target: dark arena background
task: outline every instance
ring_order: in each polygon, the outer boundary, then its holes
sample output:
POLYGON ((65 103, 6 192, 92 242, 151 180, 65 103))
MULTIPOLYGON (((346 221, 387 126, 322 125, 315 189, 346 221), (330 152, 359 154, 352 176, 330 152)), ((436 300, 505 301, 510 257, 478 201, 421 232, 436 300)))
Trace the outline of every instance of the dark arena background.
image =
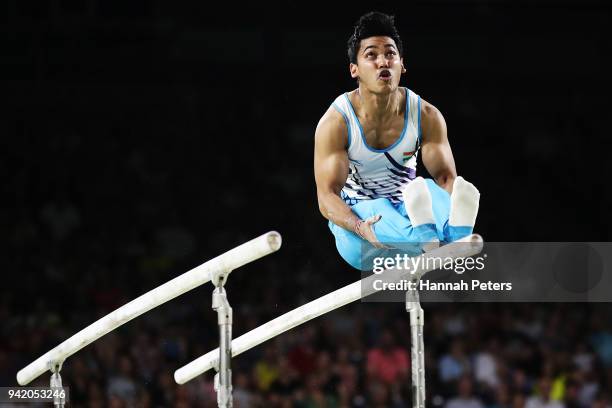
MULTIPOLYGON (((362 5, 350 2, 323 7, 291 2, 242 6, 228 2, 97 1, 5 1, 0 5, 1 82, 0 161, 2 179, 0 321, 0 386, 15 387, 17 371, 85 326, 128 301, 203 262, 269 230, 282 232, 282 250, 234 272, 227 285, 237 336, 293 308, 358 279, 358 273, 342 262, 317 204, 313 172, 313 136, 317 122, 336 96, 356 87, 348 72, 346 41, 358 16, 373 9, 393 14, 404 43, 405 74, 401 82, 439 108, 446 119, 458 173, 475 184, 482 193, 476 231, 487 241, 610 241, 610 139, 611 6, 607 2, 401 1, 362 5)), ((455 408, 612 407, 612 307, 606 303, 424 303, 428 406, 455 408)), ((403 304, 355 302, 273 339, 232 360, 235 407, 410 407, 410 326, 403 304)), ((216 407, 211 372, 179 387, 172 377, 174 370, 218 345, 216 315, 211 309, 212 285, 207 284, 151 311, 91 344, 66 361, 61 372, 73 407, 216 407)), ((48 385, 48 372, 32 384, 48 385)))

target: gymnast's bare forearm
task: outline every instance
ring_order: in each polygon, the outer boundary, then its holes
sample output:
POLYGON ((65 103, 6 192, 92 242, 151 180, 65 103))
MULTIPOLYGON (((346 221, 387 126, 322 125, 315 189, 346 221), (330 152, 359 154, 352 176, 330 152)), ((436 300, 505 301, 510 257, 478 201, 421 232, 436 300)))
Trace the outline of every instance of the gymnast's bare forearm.
POLYGON ((318 203, 321 214, 327 219, 337 225, 349 231, 354 231, 356 226, 360 220, 360 219, 339 196, 339 195, 332 191, 326 192, 318 192, 318 203))
POLYGON ((380 215, 373 216, 365 220, 360 219, 340 197, 333 190, 325 193, 318 192, 319 209, 324 217, 343 228, 355 233, 372 244, 377 247, 382 247, 372 228, 373 225, 381 219, 380 215))

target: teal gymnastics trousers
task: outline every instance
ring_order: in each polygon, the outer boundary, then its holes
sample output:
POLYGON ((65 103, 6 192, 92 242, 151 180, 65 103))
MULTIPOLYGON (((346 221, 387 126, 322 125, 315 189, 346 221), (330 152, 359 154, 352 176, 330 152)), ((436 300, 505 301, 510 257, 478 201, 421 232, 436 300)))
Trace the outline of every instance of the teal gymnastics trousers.
POLYGON ((450 194, 439 186, 431 179, 425 179, 431 195, 435 224, 427 224, 413 227, 402 202, 394 204, 387 198, 382 198, 367 200, 362 200, 351 206, 352 211, 359 217, 364 220, 376 215, 382 215, 381 219, 373 225, 374 232, 379 241, 389 248, 377 248, 356 234, 336 225, 330 221, 329 227, 334 236, 337 249, 342 258, 354 268, 364 271, 371 270, 374 257, 393 257, 397 254, 408 254, 412 256, 418 256, 423 252, 422 245, 436 239, 442 244, 454 241, 471 234, 473 230, 473 226, 448 226, 448 221, 450 209, 450 194))

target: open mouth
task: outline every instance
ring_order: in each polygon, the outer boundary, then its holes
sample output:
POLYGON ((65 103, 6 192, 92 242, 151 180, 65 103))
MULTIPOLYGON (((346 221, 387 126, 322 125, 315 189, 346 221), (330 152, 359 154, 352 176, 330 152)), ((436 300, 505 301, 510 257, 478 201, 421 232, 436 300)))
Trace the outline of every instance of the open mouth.
POLYGON ((379 78, 385 80, 387 80, 391 79, 391 72, 388 70, 382 70, 379 74, 379 78))

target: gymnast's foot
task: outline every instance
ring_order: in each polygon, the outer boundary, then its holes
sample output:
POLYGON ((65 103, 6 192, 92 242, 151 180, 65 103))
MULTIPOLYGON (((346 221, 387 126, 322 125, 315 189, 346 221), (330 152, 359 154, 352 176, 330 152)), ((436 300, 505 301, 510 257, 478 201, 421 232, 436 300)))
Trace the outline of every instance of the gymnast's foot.
POLYGON ((421 242, 424 243, 423 250, 428 251, 437 248, 439 244, 432 207, 432 198, 426 183, 422 177, 417 177, 404 188, 402 192, 405 208, 413 228, 418 235, 421 242))
POLYGON ((453 189, 450 200, 450 212, 448 225, 449 229, 449 240, 454 241, 471 233, 473 229, 478 212, 479 206, 480 193, 475 186, 459 176, 454 180, 453 189))

